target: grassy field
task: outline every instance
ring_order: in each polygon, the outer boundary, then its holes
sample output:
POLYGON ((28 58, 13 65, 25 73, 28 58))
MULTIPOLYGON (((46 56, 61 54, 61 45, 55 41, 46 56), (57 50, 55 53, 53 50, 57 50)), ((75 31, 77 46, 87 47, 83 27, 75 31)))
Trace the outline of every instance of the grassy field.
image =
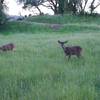
MULTIPOLYGON (((59 24, 55 22, 56 23, 50 24, 48 27, 48 23, 44 24, 43 22, 39 23, 34 22, 34 18, 28 23, 27 21, 19 22, 12 22, 7 24, 6 30, 1 29, 0 34, 1 32, 0 39, 0 45, 7 44, 5 43, 13 42, 16 46, 16 47, 15 51, 4 52, 0 52, 0 100, 100 100, 100 28, 98 24, 97 23, 99 20, 95 22, 92 22, 91 26, 89 21, 85 23, 75 23, 74 18, 72 23, 62 23, 59 29, 53 29, 50 25, 59 24), (74 56, 68 61, 67 57, 65 57, 65 56, 62 49, 58 43, 57 42, 58 40, 62 40, 62 41, 66 40, 70 41, 65 45, 80 45, 83 49, 82 56, 79 60, 78 58, 74 56)), ((44 19, 45 18, 41 19, 43 21, 44 19)))

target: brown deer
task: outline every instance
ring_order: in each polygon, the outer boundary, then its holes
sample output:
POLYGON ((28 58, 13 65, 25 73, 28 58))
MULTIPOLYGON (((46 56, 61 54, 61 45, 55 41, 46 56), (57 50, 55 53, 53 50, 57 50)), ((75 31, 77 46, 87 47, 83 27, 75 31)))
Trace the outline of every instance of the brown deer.
POLYGON ((68 59, 72 58, 71 57, 71 55, 75 55, 79 58, 81 55, 82 48, 79 46, 71 46, 65 47, 67 46, 63 45, 69 41, 61 42, 59 39, 58 42, 61 46, 63 49, 66 56, 68 56, 68 59))
POLYGON ((0 47, 0 50, 3 51, 10 51, 11 50, 12 51, 15 47, 16 46, 12 43, 8 43, 10 44, 6 44, 0 47))

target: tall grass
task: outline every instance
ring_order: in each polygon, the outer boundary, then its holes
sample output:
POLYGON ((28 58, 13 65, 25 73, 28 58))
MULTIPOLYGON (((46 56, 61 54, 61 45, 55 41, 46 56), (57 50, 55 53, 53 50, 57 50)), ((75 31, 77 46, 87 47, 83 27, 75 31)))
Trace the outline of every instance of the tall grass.
POLYGON ((99 33, 100 32, 99 27, 100 29, 99 24, 100 20, 99 16, 95 17, 89 16, 78 16, 66 15, 62 16, 58 15, 58 16, 56 15, 54 16, 36 16, 27 18, 22 21, 19 21, 9 22, 4 25, 1 25, 0 28, 0 33, 3 34, 13 34, 11 33, 15 34, 16 32, 19 33, 31 33, 35 34, 36 33, 41 33, 39 32, 44 33, 76 33, 81 31, 86 33, 97 32, 99 33), (55 26, 59 25, 59 28, 53 28, 54 24, 55 26))
POLYGON ((49 15, 45 16, 39 16, 29 17, 24 20, 34 22, 42 23, 46 23, 55 24, 55 23, 60 24, 76 23, 83 23, 96 24, 94 23, 99 24, 100 24, 99 21, 100 21, 100 17, 98 16, 86 16, 72 15, 68 14, 70 15, 66 14, 68 15, 60 16, 62 15, 48 16, 49 15))
POLYGON ((31 22, 23 21, 21 22, 9 22, 5 24, 7 25, 4 25, 0 26, 0 34, 4 34, 6 35, 20 33, 28 33, 26 34, 31 33, 33 34, 42 33, 40 34, 45 33, 51 33, 49 34, 56 33, 63 33, 61 34, 65 33, 67 34, 72 33, 76 33, 81 31, 87 33, 95 32, 98 33, 100 32, 100 27, 96 24, 91 24, 91 25, 84 23, 85 24, 77 23, 61 24, 57 24, 55 23, 56 24, 43 23, 42 24, 40 23, 31 22), (57 27, 59 28, 56 28, 57 27))
POLYGON ((8 42, 13 42, 16 46, 16 51, 10 52, 2 52, 0 55, 0 99, 3 100, 99 100, 100 84, 99 86, 100 79, 99 75, 100 71, 99 63, 100 53, 100 46, 99 48, 100 42, 100 34, 89 33, 87 34, 62 34, 64 35, 58 34, 27 34, 17 34, 5 36, 0 35, 0 45, 4 44, 8 42), (57 42, 58 39, 63 40, 69 40, 69 43, 65 45, 80 45, 83 49, 82 58, 79 59, 73 56, 68 62, 68 60, 65 56, 62 49, 58 43, 57 42))

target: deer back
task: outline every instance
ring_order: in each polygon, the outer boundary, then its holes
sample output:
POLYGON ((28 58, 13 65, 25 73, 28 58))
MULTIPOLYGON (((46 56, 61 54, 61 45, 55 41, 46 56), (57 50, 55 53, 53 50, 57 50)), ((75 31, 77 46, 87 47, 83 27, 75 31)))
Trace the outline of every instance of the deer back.
POLYGON ((79 54, 81 52, 82 48, 79 46, 73 46, 71 47, 65 47, 65 51, 67 55, 71 54, 75 55, 73 54, 79 54))
POLYGON ((2 51, 4 51, 13 50, 15 47, 13 43, 9 43, 9 44, 4 45, 1 47, 2 51))

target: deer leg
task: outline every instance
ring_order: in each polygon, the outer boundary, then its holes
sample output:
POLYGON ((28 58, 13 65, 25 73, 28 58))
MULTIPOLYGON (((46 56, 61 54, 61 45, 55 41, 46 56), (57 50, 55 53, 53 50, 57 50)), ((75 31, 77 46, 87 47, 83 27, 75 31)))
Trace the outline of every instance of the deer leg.
POLYGON ((79 54, 77 54, 77 56, 79 59, 81 55, 79 54))
POLYGON ((71 57, 71 56, 70 54, 68 57, 68 61, 71 57))

